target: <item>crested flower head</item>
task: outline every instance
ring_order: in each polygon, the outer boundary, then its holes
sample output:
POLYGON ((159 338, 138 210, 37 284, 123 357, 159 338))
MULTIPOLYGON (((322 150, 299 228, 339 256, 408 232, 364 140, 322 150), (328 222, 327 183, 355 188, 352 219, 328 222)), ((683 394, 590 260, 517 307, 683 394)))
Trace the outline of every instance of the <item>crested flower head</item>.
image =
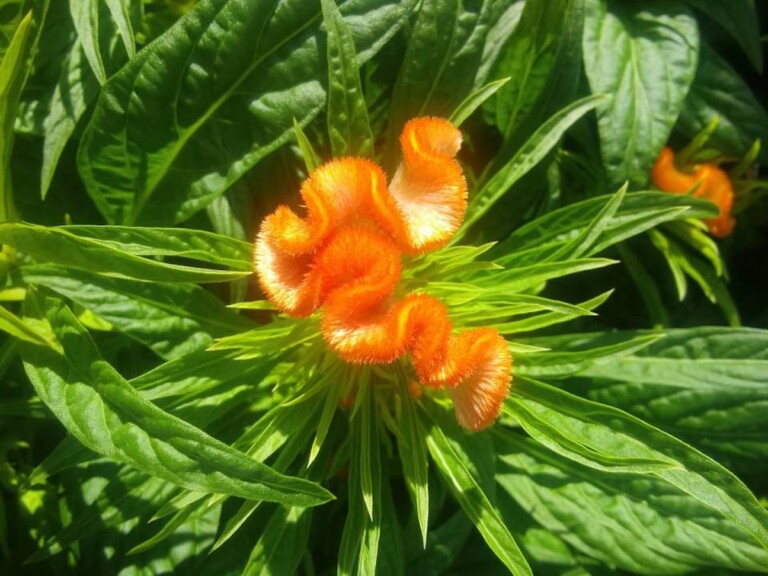
POLYGON ((319 166, 302 185, 301 196, 307 213, 302 217, 284 205, 263 220, 255 245, 255 266, 262 289, 276 308, 293 317, 305 317, 320 310, 323 339, 343 361, 360 364, 386 364, 409 355, 419 382, 424 386, 447 389, 453 398, 459 423, 469 430, 479 430, 495 422, 511 381, 511 359, 507 343, 495 329, 479 328, 455 333, 445 306, 438 299, 422 293, 398 294, 397 290, 402 270, 401 254, 422 254, 443 247, 460 227, 467 207, 467 189, 462 169, 455 158, 461 145, 461 133, 447 120, 436 118, 417 118, 407 123, 400 138, 403 159, 390 183, 379 165, 361 158, 339 158, 319 166))

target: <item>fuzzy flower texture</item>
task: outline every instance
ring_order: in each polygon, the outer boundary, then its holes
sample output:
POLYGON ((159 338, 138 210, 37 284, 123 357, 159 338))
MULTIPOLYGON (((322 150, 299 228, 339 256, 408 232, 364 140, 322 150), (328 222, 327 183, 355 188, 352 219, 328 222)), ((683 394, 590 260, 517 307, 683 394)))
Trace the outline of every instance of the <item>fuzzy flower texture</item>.
POLYGON ((348 363, 386 364, 409 354, 417 377, 422 386, 447 389, 453 400, 459 425, 475 432, 495 422, 510 386, 512 361, 506 341, 495 329, 478 328, 455 333, 446 308, 437 298, 414 292, 398 298, 395 291, 402 272, 401 254, 418 255, 443 247, 462 224, 467 204, 467 188, 462 169, 455 159, 461 145, 461 132, 447 120, 427 117, 410 120, 404 128, 400 140, 404 158, 388 186, 384 171, 374 161, 349 157, 331 160, 315 170, 303 184, 300 192, 307 214, 303 218, 286 206, 280 206, 263 221, 255 243, 255 266, 262 289, 278 309, 293 317, 305 317, 321 309, 322 335, 328 346, 348 363))

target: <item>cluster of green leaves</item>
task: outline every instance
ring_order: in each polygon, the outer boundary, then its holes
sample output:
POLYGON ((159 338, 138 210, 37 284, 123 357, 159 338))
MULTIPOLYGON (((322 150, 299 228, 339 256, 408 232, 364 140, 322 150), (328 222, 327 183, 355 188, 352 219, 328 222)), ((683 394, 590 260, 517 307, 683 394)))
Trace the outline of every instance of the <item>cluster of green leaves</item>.
MULTIPOLYGON (((768 453, 768 332, 735 326, 741 321, 726 281, 728 257, 701 227, 718 209, 704 200, 649 190, 649 172, 662 145, 703 137, 724 158, 758 161, 768 117, 733 62, 763 68, 752 0, 673 0, 472 0, 267 0, 0 0, 0 375, 0 572, 70 574, 378 574, 570 574, 768 571, 768 516, 764 478, 768 453), (303 177, 325 159, 348 154, 374 158, 391 171, 398 165, 398 136, 405 120, 423 114, 448 116, 466 132, 461 158, 472 190, 466 220, 450 247, 407 260, 400 291, 423 290, 444 301, 456 326, 492 326, 507 338, 514 360, 513 386, 496 426, 475 435, 458 428, 447 396, 430 391, 414 396, 412 369, 406 359, 389 366, 347 366, 327 351, 316 318, 293 320, 276 314, 251 280, 253 235, 260 218, 280 202, 293 202, 303 177), (719 304, 732 327, 672 328, 676 314, 694 314, 684 325, 698 325, 697 309, 676 303, 687 295, 688 278, 719 304), (612 309, 614 284, 627 307, 612 309), (654 273, 665 262, 672 275, 654 273)), ((738 241, 761 224, 744 216, 738 241)))

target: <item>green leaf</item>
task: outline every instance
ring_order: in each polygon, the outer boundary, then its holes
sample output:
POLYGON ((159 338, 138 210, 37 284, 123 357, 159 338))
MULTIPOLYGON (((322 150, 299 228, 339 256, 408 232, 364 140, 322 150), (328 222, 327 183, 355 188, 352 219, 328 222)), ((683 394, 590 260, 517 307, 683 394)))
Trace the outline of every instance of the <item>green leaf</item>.
POLYGON ((580 316, 591 315, 591 311, 603 304, 611 295, 614 290, 610 290, 589 300, 578 304, 575 310, 569 311, 551 311, 536 315, 520 320, 516 320, 500 324, 495 324, 494 327, 501 333, 507 335, 511 335, 524 333, 569 321, 580 316))
POLYGON ((53 346, 54 344, 50 337, 22 320, 4 307, 0 305, 0 329, 14 337, 25 341, 40 345, 49 346, 53 346))
POLYGON ((503 78, 484 85, 473 92, 463 101, 457 107, 450 116, 449 120, 457 127, 461 125, 468 118, 487 100, 493 95, 511 79, 509 78, 503 78))
POLYGON ((32 257, 47 262, 120 277, 153 282, 220 282, 236 279, 248 275, 252 266, 246 256, 249 244, 203 231, 165 229, 130 229, 118 227, 45 227, 31 224, 0 222, 0 242, 10 245, 32 257), (161 262, 142 256, 176 256, 235 267, 237 271, 220 270, 161 262))
POLYGON ((404 478, 420 528, 423 544, 425 548, 427 544, 429 510, 428 464, 425 434, 422 425, 417 413, 415 402, 405 385, 402 392, 402 412, 399 422, 401 434, 397 437, 400 460, 402 465, 404 478))
POLYGON ((590 367, 584 373, 590 380, 585 392, 592 399, 619 407, 692 443, 707 452, 715 452, 722 461, 738 463, 746 472, 754 471, 755 467, 764 468, 768 454, 768 424, 764 417, 768 404, 768 336, 764 330, 715 328, 668 330, 665 338, 627 357, 609 359, 604 363, 590 367))
POLYGON ((689 138, 693 138, 710 124, 715 117, 720 121, 707 143, 727 155, 739 156, 747 154, 756 139, 768 140, 768 114, 760 100, 755 97, 750 88, 736 71, 719 55, 704 45, 695 78, 676 127, 689 138))
POLYGON ((294 122, 293 126, 297 142, 306 166, 307 173, 313 172, 321 163, 321 161, 308 138, 300 125, 294 117, 294 122))
POLYGON ((521 343, 548 350, 546 353, 521 354, 515 355, 514 370, 515 374, 539 377, 545 376, 556 377, 568 376, 581 371, 589 367, 611 361, 615 358, 629 355, 638 350, 642 349, 661 338, 663 334, 647 334, 631 332, 601 332, 599 333, 573 334, 525 339, 521 343))
POLYGON ((471 200, 462 228, 457 234, 457 239, 475 222, 481 218, 511 187, 515 183, 539 163, 559 142, 565 132, 578 120, 604 100, 604 96, 592 96, 575 102, 557 113, 540 126, 527 142, 518 150, 505 166, 494 175, 471 200))
POLYGON ((491 77, 509 77, 514 79, 500 91, 488 109, 492 112, 493 120, 505 139, 511 135, 542 95, 548 83, 556 58, 568 4, 567 0, 556 0, 548 2, 526 2, 519 23, 510 37, 501 50, 495 65, 491 73, 491 77))
POLYGON ((302 561, 306 549, 310 531, 311 510, 294 507, 288 507, 280 506, 272 515, 250 556, 243 575, 271 575, 280 576, 286 574, 294 574, 302 561))
POLYGON ((622 472, 642 472, 650 474, 675 487, 708 508, 724 517, 732 526, 750 537, 764 548, 768 549, 768 511, 759 504, 753 494, 731 473, 714 461, 683 442, 615 408, 586 400, 526 378, 518 378, 505 405, 505 412, 517 420, 535 439, 562 456, 598 470, 622 472))
POLYGON ((100 1, 96 0, 70 0, 70 8, 72 19, 82 47, 92 70, 101 85, 106 84, 107 76, 101 53, 99 30, 100 1))
POLYGON ((321 4, 327 37, 328 83, 328 103, 327 112, 328 132, 333 156, 373 156, 373 137, 368 117, 366 101, 363 94, 353 36, 334 0, 321 0, 321 4))
MULTIPOLYGON (((67 144, 74 133, 78 123, 98 92, 98 84, 83 58, 84 53, 79 42, 76 41, 62 63, 60 75, 52 95, 48 113, 44 121, 44 136, 43 159, 41 171, 41 198, 45 199, 61 156, 67 144)), ((87 5, 87 0, 73 0, 87 5)))
POLYGON ((609 362, 591 367, 583 373, 588 376, 626 382, 641 382, 684 389, 702 389, 727 387, 755 393, 765 390, 768 374, 768 331, 747 328, 733 329, 713 327, 704 327, 692 329, 667 330, 663 339, 645 349, 624 358, 614 358, 609 362))
MULTIPOLYGON (((768 555, 748 534, 712 508, 677 489, 662 479, 646 475, 620 474, 598 471, 553 454, 534 441, 506 431, 494 436, 499 454, 498 484, 544 528, 561 538, 576 550, 621 571, 645 574, 678 574, 701 568, 703 573, 713 573, 714 567, 737 570, 764 571, 768 555)), ((518 518, 509 518, 510 522, 519 522, 518 518)))
MULTIPOLYGON (((163 35, 163 41, 153 43, 141 51, 106 85, 81 143, 78 162, 88 193, 109 223, 176 223, 186 219, 219 196, 257 162, 292 138, 294 117, 303 125, 320 112, 325 100, 322 78, 323 62, 317 46, 322 37, 318 4, 299 0, 254 2, 250 0, 208 0, 198 4, 163 35), (152 197, 152 210, 145 209, 152 197)), ((341 10, 352 32, 360 65, 369 59, 400 29, 413 2, 387 2, 380 0, 355 0, 344 3, 341 10)))
POLYGON ((87 447, 106 457, 126 463, 147 473, 191 490, 232 495, 248 499, 263 500, 301 506, 312 506, 328 501, 333 497, 317 484, 300 479, 283 476, 185 422, 163 411, 142 397, 108 364, 102 359, 88 333, 78 323, 71 311, 58 300, 30 293, 26 305, 26 314, 39 322, 48 322, 63 349, 61 353, 50 348, 25 343, 20 348, 26 371, 37 393, 70 432, 87 447))
POLYGON ((688 4, 707 15, 715 22, 724 28, 739 44, 755 69, 762 73, 763 66, 760 35, 759 18, 755 7, 754 0, 736 0, 727 4, 718 0, 685 0, 688 4))
POLYGON ((656 7, 623 2, 619 0, 587 0, 584 46, 584 61, 586 74, 593 93, 609 93, 615 97, 598 108, 598 125, 603 163, 612 184, 619 185, 628 180, 632 186, 641 187, 648 183, 651 169, 661 148, 666 144, 695 74, 699 44, 699 34, 695 19, 681 1, 669 0, 656 7))
MULTIPOLYGON (((108 469, 114 476, 105 482, 108 488, 101 491, 93 503, 77 515, 68 525, 51 537, 33 554, 27 559, 28 563, 38 562, 64 550, 75 542, 82 541, 94 535, 149 513, 171 495, 174 489, 173 485, 159 478, 150 477, 135 470, 126 469, 111 464, 108 469)), ((97 475, 91 473, 91 481, 97 475)))
POLYGON ((498 3, 485 1, 423 0, 409 36, 406 51, 394 88, 390 108, 388 142, 391 153, 396 147, 400 132, 407 119, 427 114, 447 117, 454 109, 471 91, 488 29, 498 16, 498 3))
MULTIPOLYGON (((538 263, 548 260, 569 242, 583 234, 608 203, 612 202, 613 196, 600 196, 563 207, 542 216, 518 229, 495 249, 502 255, 495 261, 503 266, 511 268, 538 263)), ((638 192, 627 194, 615 214, 603 229, 600 237, 592 243, 585 256, 594 255, 617 243, 641 233, 661 223, 682 218, 706 218, 716 216, 716 209, 710 202, 684 195, 675 195, 659 192, 638 192)))
POLYGON ((533 575, 531 569, 513 537, 486 493, 487 488, 481 482, 473 468, 472 461, 477 455, 460 450, 461 436, 467 434, 454 425, 449 431, 441 424, 445 419, 438 414, 445 410, 435 405, 426 404, 432 421, 427 433, 427 446, 431 456, 454 497, 458 501, 465 513, 475 525, 485 541, 495 554, 514 575, 533 575))
POLYGON ((381 468, 378 427, 372 382, 369 380, 360 384, 357 408, 352 418, 350 439, 351 449, 351 457, 349 465, 348 495, 349 501, 347 516, 342 535, 337 572, 338 576, 354 574, 375 575, 382 521, 381 498, 382 473, 381 468))
POLYGON ((209 292, 198 286, 189 284, 153 284, 93 274, 79 270, 47 265, 25 266, 20 271, 24 280, 30 284, 44 286, 78 303, 108 322, 120 331, 149 347, 163 358, 170 359, 203 349, 212 344, 215 338, 246 330, 253 327, 253 323, 225 307, 221 301, 209 292))
POLYGON ((14 123, 20 96, 23 87, 28 73, 28 60, 32 49, 33 39, 32 33, 34 28, 31 10, 20 22, 0 63, 0 221, 4 221, 15 217, 15 209, 13 199, 11 172, 11 154, 13 149, 14 131, 14 123))
POLYGON ((106 0, 107 6, 115 23, 129 58, 133 58, 136 52, 134 35, 133 33, 130 14, 131 4, 131 0, 106 0))

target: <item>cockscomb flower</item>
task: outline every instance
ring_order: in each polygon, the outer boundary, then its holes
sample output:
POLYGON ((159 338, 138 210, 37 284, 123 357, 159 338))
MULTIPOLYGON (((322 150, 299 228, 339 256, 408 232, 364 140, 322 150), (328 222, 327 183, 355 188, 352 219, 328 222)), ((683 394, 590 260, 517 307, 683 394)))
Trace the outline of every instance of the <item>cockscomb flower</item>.
POLYGON ((707 219, 706 223, 712 235, 721 238, 728 236, 732 231, 736 221, 731 215, 734 199, 734 193, 732 184, 728 174, 715 164, 706 163, 697 165, 690 171, 681 170, 675 163, 675 155, 671 148, 665 146, 657 159, 652 171, 652 182, 662 191, 679 194, 690 193, 694 196, 711 201, 720 208, 720 214, 717 218, 707 219))
POLYGON ((407 123, 400 137, 403 159, 390 183, 377 163, 361 158, 339 158, 319 166, 302 185, 301 195, 307 214, 302 217, 286 206, 280 206, 263 221, 255 243, 255 267, 263 291, 279 310, 293 317, 306 317, 320 310, 323 339, 343 361, 361 364, 388 364, 409 355, 418 380, 423 386, 447 389, 453 398, 458 422, 470 431, 485 428, 496 420, 511 382, 511 359, 506 340, 494 329, 480 328, 455 332, 445 306, 438 299, 422 293, 398 294, 398 284, 402 271, 401 254, 417 255, 444 247, 462 223, 467 205, 467 189, 462 170, 455 158, 461 144, 461 134, 449 121, 437 118, 417 118, 407 123))

